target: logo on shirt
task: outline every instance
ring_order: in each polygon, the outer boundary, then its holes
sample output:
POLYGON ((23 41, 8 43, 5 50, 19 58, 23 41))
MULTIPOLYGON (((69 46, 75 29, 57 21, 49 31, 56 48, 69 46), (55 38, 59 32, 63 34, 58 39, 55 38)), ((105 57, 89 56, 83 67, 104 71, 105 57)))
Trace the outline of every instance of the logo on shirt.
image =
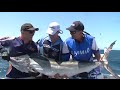
POLYGON ((90 52, 90 48, 85 49, 87 50, 74 51, 71 51, 72 54, 75 55, 75 56, 80 54, 81 55, 88 54, 90 52))

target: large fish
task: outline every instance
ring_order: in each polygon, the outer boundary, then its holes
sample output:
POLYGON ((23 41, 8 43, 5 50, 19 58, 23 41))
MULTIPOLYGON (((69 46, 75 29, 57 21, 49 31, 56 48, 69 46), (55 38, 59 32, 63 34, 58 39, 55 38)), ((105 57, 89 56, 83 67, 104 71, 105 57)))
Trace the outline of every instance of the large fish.
POLYGON ((26 73, 33 72, 39 72, 44 74, 48 76, 53 76, 58 73, 61 75, 62 75, 66 74, 69 78, 70 77, 83 72, 88 72, 97 67, 101 65, 103 65, 106 70, 112 74, 115 78, 120 79, 120 78, 117 74, 113 72, 111 68, 109 67, 107 59, 108 56, 110 51, 112 50, 112 48, 116 41, 115 41, 105 50, 104 51, 104 55, 102 55, 101 60, 99 63, 97 60, 93 60, 96 62, 80 62, 80 63, 76 61, 70 60, 71 61, 61 62, 60 63, 53 60, 54 59, 47 58, 39 54, 35 53, 29 56, 30 55, 24 55, 16 57, 10 57, 10 61, 9 61, 14 67, 22 72, 28 72, 26 73))
POLYGON ((80 63, 76 61, 70 61, 59 63, 51 59, 48 60, 48 59, 43 56, 42 56, 35 54, 31 56, 25 55, 17 57, 11 57, 10 63, 17 69, 23 72, 35 72, 33 71, 37 72, 36 71, 44 74, 48 76, 53 76, 57 73, 61 74, 59 75, 64 75, 64 74, 68 76, 69 77, 70 77, 77 74, 84 72, 89 72, 93 69, 99 66, 100 64, 101 66, 101 63, 96 61, 94 62, 80 62, 80 63))

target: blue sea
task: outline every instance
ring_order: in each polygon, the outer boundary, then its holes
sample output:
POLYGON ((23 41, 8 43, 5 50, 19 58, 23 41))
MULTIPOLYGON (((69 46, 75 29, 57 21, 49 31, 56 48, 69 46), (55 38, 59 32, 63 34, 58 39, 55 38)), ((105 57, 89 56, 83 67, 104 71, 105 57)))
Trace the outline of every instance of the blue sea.
MULTIPOLYGON (((120 74, 120 50, 113 50, 109 53, 111 54, 108 56, 109 65, 115 73, 120 74)), ((6 73, 8 69, 9 63, 7 61, 0 59, 0 78, 4 78, 6 73)), ((110 74, 103 68, 102 67, 102 72, 105 74, 110 74)), ((103 50, 101 50, 101 53, 103 53, 103 50)))

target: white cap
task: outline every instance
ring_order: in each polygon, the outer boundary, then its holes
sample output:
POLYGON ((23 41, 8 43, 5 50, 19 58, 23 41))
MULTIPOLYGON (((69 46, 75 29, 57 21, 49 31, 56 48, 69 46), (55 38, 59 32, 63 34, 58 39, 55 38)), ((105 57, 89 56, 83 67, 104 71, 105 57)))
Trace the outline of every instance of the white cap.
POLYGON ((49 25, 49 26, 46 33, 52 35, 53 35, 58 31, 60 31, 60 25, 56 22, 51 22, 49 25))

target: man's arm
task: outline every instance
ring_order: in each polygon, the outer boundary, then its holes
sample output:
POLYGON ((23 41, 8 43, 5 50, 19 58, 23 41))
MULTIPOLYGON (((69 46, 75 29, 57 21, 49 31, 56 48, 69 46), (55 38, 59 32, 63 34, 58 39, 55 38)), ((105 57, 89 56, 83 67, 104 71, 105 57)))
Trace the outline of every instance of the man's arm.
POLYGON ((8 45, 8 42, 5 40, 9 40, 7 39, 11 37, 3 37, 1 38, 0 39, 0 52, 4 50, 1 49, 5 48, 3 47, 8 45))
POLYGON ((100 57, 101 57, 99 48, 98 47, 96 43, 95 39, 93 39, 92 46, 93 54, 94 54, 96 59, 99 61, 100 61, 100 57))
POLYGON ((16 37, 4 37, 0 38, 0 45, 1 45, 5 47, 9 46, 10 45, 10 41, 14 39, 16 37))
POLYGON ((9 53, 9 49, 7 47, 11 46, 10 45, 11 40, 15 39, 12 37, 2 37, 4 38, 0 38, 0 52, 3 60, 8 60, 9 62, 10 58, 9 53))
POLYGON ((100 61, 100 57, 101 57, 99 52, 95 53, 94 52, 95 58, 99 61, 100 61))

